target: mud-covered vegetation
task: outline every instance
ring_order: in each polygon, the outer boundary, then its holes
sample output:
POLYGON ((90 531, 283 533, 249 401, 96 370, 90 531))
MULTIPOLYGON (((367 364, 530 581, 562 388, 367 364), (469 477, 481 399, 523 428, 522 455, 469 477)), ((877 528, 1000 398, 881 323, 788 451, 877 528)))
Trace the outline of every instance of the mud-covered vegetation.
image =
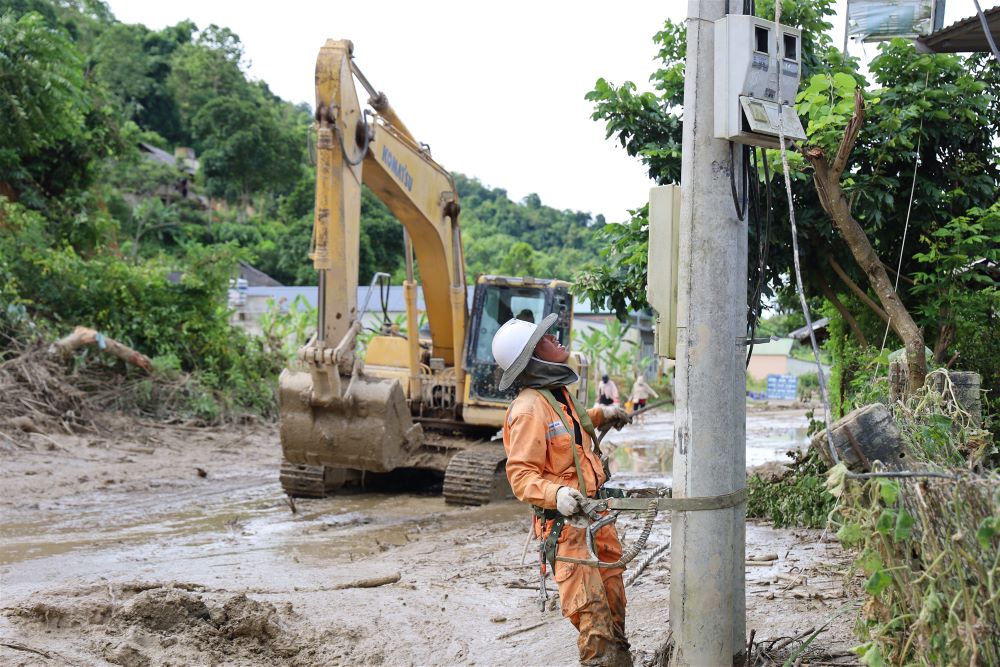
POLYGON ((858 622, 858 633, 865 642, 858 650, 865 664, 999 664, 997 638, 1000 632, 1000 476, 995 467, 997 448, 989 433, 958 403, 943 370, 934 372, 943 381, 929 384, 908 399, 894 404, 895 417, 906 442, 910 468, 939 476, 852 478, 842 466, 832 468, 826 484, 838 501, 831 519, 842 543, 856 553, 855 568, 864 573, 866 602, 858 622))
POLYGON ((748 478, 747 516, 770 519, 776 527, 801 526, 820 528, 825 527, 834 506, 834 498, 825 487, 825 475, 827 467, 814 451, 803 453, 795 451, 789 453, 794 461, 788 465, 789 470, 775 479, 769 479, 756 474, 748 478))

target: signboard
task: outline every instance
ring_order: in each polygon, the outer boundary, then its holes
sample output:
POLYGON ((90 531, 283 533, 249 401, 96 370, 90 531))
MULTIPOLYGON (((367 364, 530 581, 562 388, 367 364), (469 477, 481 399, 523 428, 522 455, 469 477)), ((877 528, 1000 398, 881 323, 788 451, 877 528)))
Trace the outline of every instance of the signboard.
MULTIPOLYGON (((865 41, 878 41, 891 39, 896 37, 913 38, 930 34, 941 21, 935 22, 935 7, 938 3, 934 0, 848 0, 847 9, 847 35, 865 41)), ((943 20, 943 7, 941 12, 943 20)))
POLYGON ((767 398, 770 400, 795 400, 797 397, 797 377, 793 375, 785 375, 769 374, 767 377, 767 398))

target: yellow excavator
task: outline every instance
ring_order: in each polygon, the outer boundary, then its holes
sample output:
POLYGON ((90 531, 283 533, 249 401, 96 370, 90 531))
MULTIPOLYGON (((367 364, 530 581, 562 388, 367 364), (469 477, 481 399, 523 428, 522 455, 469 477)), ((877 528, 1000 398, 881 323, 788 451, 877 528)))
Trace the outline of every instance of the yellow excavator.
POLYGON ((560 314, 552 332, 568 347, 571 339, 572 301, 567 282, 524 277, 478 276, 469 309, 460 226, 458 195, 451 175, 431 158, 429 147, 417 141, 393 110, 384 94, 376 92, 352 60, 353 44, 346 40, 328 40, 320 50, 316 66, 315 152, 317 177, 311 258, 319 276, 317 333, 298 353, 295 365, 284 370, 279 379, 280 431, 283 459, 279 481, 290 496, 319 497, 343 485, 363 482, 365 477, 407 468, 443 472, 445 501, 460 504, 481 504, 510 493, 504 472, 505 455, 501 443, 490 438, 501 428, 505 409, 514 393, 496 388, 501 374, 491 355, 492 336, 502 323, 515 316, 537 322, 552 312, 560 314), (404 226, 406 334, 385 330, 368 341, 363 360, 355 352, 364 314, 357 305, 361 186, 365 184, 404 226), (421 340, 417 308, 418 272, 430 337, 421 340), (355 79, 369 92, 368 109, 358 104, 355 79))

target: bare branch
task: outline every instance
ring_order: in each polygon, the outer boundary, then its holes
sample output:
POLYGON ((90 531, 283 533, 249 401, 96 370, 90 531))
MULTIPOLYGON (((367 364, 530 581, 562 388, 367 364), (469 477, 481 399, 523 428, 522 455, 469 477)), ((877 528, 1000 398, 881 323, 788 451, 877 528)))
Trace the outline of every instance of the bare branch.
POLYGON ((850 278, 839 264, 832 256, 828 256, 828 261, 836 274, 846 286, 874 312, 881 318, 888 322, 889 318, 885 311, 868 296, 867 293, 850 278))
POLYGON ((830 170, 836 179, 840 178, 844 171, 863 124, 864 116, 864 101, 860 89, 855 88, 855 108, 851 119, 848 124, 830 170))

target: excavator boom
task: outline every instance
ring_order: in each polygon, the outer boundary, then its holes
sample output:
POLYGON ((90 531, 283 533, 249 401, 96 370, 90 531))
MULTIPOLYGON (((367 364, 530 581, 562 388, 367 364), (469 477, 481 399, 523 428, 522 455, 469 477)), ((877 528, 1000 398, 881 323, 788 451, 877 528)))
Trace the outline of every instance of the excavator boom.
POLYGON ((329 40, 321 47, 316 65, 316 187, 313 243, 309 256, 319 275, 317 335, 298 352, 298 366, 284 369, 279 380, 280 430, 283 454, 282 485, 292 495, 317 496, 366 472, 387 473, 399 468, 421 468, 445 472, 444 494, 449 501, 477 504, 510 490, 503 472, 503 447, 481 440, 498 429, 507 397, 496 392, 497 368, 488 352, 489 340, 502 322, 522 311, 539 321, 549 312, 561 313, 556 332, 568 345, 571 321, 571 301, 564 283, 527 278, 479 277, 476 287, 476 310, 469 316, 457 192, 451 175, 431 158, 429 147, 417 141, 382 94, 376 91, 352 61, 353 44, 346 40, 329 40), (355 357, 356 339, 363 325, 357 302, 362 188, 364 184, 381 200, 404 227, 407 275, 404 282, 407 316, 406 339, 389 331, 368 341, 364 363, 355 357), (417 262, 430 335, 427 341, 420 340, 414 258, 417 262), (355 80, 369 92, 368 110, 358 102, 355 80))

